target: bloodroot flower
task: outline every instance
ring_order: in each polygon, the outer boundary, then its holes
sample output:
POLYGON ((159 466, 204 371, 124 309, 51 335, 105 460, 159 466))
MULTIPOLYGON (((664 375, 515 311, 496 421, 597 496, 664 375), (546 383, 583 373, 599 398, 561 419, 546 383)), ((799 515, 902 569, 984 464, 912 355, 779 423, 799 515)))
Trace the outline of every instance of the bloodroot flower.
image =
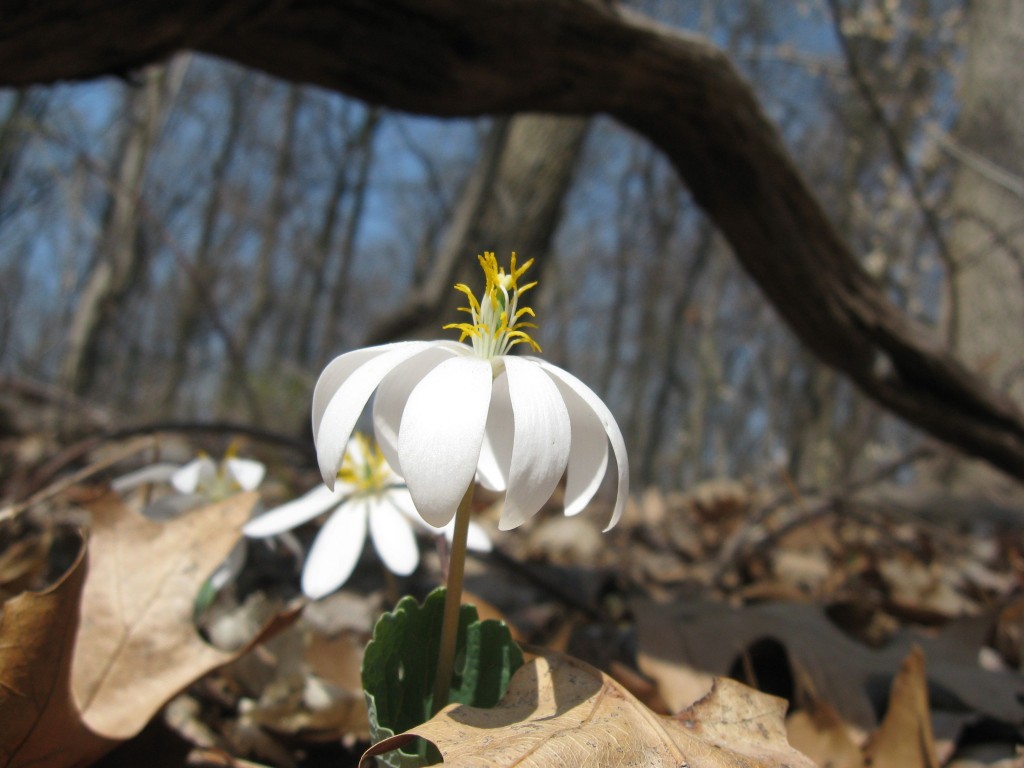
MULTIPOLYGON (((419 554, 410 520, 427 529, 417 513, 403 479, 393 471, 378 448, 362 435, 357 434, 349 441, 333 490, 321 485, 297 499, 270 510, 249 522, 242 531, 252 539, 273 536, 294 528, 328 511, 334 510, 317 535, 307 557, 302 576, 302 589, 307 596, 316 599, 335 591, 348 580, 362 552, 368 528, 375 549, 386 567, 397 575, 409 575, 419 563, 419 554)), ((468 547, 478 551, 490 551, 491 545, 485 532, 477 524, 470 523, 468 547)), ((447 530, 430 528, 430 532, 451 534, 450 525, 447 530)))
POLYGON ((264 478, 267 469, 264 464, 256 460, 236 457, 233 445, 222 460, 218 462, 204 454, 183 465, 168 463, 155 463, 114 479, 111 484, 113 490, 122 495, 142 485, 168 483, 177 493, 157 499, 143 510, 144 515, 154 519, 165 520, 202 505, 221 501, 239 492, 256 490, 264 478))
POLYGON ((509 355, 512 347, 523 343, 539 353, 540 349, 526 331, 537 326, 523 319, 535 316, 531 308, 519 305, 521 297, 537 283, 519 284, 533 260, 518 267, 513 253, 507 274, 490 252, 478 258, 487 282, 479 300, 465 284, 455 288, 467 296, 470 321, 449 326, 461 331, 460 341, 408 341, 355 350, 337 357, 324 370, 314 391, 312 423, 321 474, 333 490, 350 436, 364 407, 374 392, 373 421, 378 444, 390 465, 403 476, 416 509, 429 525, 446 526, 474 478, 490 489, 507 492, 498 528, 505 530, 519 526, 539 510, 566 474, 565 511, 569 516, 580 512, 594 496, 607 468, 609 442, 617 465, 618 482, 615 506, 606 530, 618 523, 628 494, 628 464, 623 437, 609 409, 591 389, 567 372, 537 357, 509 355))

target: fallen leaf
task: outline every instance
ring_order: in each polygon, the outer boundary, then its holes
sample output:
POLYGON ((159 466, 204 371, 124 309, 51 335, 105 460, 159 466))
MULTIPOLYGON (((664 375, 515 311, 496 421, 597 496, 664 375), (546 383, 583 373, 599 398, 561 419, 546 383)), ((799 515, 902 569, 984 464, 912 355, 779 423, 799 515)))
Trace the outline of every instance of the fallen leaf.
MULTIPOLYGON (((977 653, 988 628, 986 620, 966 620, 950 623, 934 638, 908 632, 896 636, 883 650, 867 648, 838 629, 818 606, 794 603, 768 603, 736 608, 719 603, 696 601, 669 605, 637 600, 630 605, 636 620, 639 653, 665 664, 686 666, 715 675, 728 674, 737 658, 741 658, 758 640, 775 640, 784 648, 790 665, 802 684, 810 685, 814 694, 829 701, 843 719, 867 731, 878 725, 875 711, 884 705, 889 684, 901 662, 915 644, 922 647, 930 660, 929 683, 956 711, 981 714, 1005 723, 1016 724, 1024 720, 1024 676, 1016 672, 993 673, 980 667, 977 653)), ((660 682, 667 701, 670 697, 671 678, 660 676, 657 667, 646 664, 643 671, 660 682)))
POLYGON ((877 768, 938 768, 939 760, 937 756, 930 715, 924 655, 919 648, 914 648, 901 665, 899 673, 893 681, 887 712, 880 727, 872 734, 864 748, 865 764, 877 768))
POLYGON ((197 510, 181 519, 161 524, 142 519, 112 495, 94 502, 94 528, 77 561, 54 587, 42 593, 26 593, 5 604, 0 630, 0 764, 5 767, 59 768, 89 764, 123 740, 137 734, 168 699, 203 674, 231 660, 295 617, 293 613, 270 622, 245 650, 227 653, 206 645, 195 631, 192 619, 192 601, 204 580, 232 547, 256 497, 248 494, 197 510))
POLYGON ((638 666, 643 673, 657 682, 657 690, 671 713, 676 713, 700 699, 710 691, 715 679, 714 675, 695 669, 688 665, 662 659, 655 655, 640 651, 637 655, 638 666))
POLYGON ((240 528, 248 519, 258 496, 240 493, 222 502, 202 507, 169 522, 153 522, 132 511, 116 496, 110 493, 88 506, 92 517, 89 547, 92 566, 82 600, 82 622, 79 630, 72 673, 74 695, 84 722, 93 730, 115 740, 135 736, 163 703, 195 679, 238 656, 209 645, 194 631, 193 603, 202 584, 238 541, 240 528))
POLYGON ((69 674, 79 622, 78 608, 87 570, 84 546, 75 563, 59 581, 43 592, 27 592, 5 602, 0 620, 0 723, 4 724, 0 738, 0 766, 57 766, 91 762, 117 744, 90 731, 79 718, 72 696, 69 674))
POLYGON ((861 748, 857 745, 863 740, 863 734, 855 741, 850 728, 840 717, 833 707, 827 702, 805 691, 801 696, 800 709, 787 717, 786 725, 789 742, 797 749, 806 755, 822 768, 861 768, 864 764, 861 748))
POLYGON ((418 737, 434 742, 448 766, 581 766, 634 765, 702 768, 791 766, 810 768, 814 764, 787 744, 783 723, 785 702, 729 680, 720 680, 709 694, 675 718, 655 715, 606 674, 572 657, 545 652, 520 668, 513 677, 505 697, 492 709, 450 704, 428 722, 375 745, 365 752, 360 766, 370 766, 373 757, 395 749, 418 737))

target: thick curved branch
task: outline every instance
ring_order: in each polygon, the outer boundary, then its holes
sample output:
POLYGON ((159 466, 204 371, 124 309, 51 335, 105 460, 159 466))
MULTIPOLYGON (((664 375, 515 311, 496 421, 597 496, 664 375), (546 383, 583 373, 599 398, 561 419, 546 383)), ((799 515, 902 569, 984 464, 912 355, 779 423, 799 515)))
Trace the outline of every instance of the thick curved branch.
POLYGON ((7 5, 0 21, 0 83, 18 85, 123 72, 186 47, 208 52, 288 79, 316 84, 394 108, 445 116, 541 111, 578 114, 609 113, 645 136, 664 151, 742 263, 796 334, 819 358, 848 375, 867 394, 908 421, 1020 478, 1024 478, 1024 417, 1010 401, 963 367, 930 331, 910 321, 860 267, 800 175, 751 89, 721 52, 702 39, 666 29, 602 0, 252 0, 209 0, 166 4, 157 0, 25 0, 7 5))

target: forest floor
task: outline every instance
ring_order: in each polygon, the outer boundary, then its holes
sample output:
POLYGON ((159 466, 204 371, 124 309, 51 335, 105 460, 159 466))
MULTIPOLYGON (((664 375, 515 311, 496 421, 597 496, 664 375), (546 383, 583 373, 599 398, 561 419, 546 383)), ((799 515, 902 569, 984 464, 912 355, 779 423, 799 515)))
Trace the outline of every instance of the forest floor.
MULTIPOLYGON (((492 533, 494 553, 469 557, 466 589, 484 617, 503 617, 521 642, 568 653, 606 672, 657 713, 676 714, 707 692, 713 675, 730 676, 789 702, 788 739, 823 766, 1024 765, 1018 750, 1024 723, 1024 518, 922 503, 914 489, 893 490, 882 471, 874 482, 813 496, 783 481, 759 488, 737 480, 710 481, 678 494, 637 488, 620 525, 602 534, 610 510, 600 502, 574 518, 563 517, 556 499, 530 523, 512 532, 497 533, 500 498, 478 495, 476 519, 492 533), (909 684, 919 695, 901 693, 909 684)), ((164 683, 163 702, 143 730, 103 757, 96 765, 272 765, 280 768, 355 765, 369 738, 359 668, 375 619, 404 593, 422 597, 441 582, 438 542, 421 540, 422 563, 412 577, 397 579, 385 571, 369 545, 355 573, 339 592, 307 604, 298 593, 301 552, 248 541, 244 569, 206 605, 192 600, 198 633, 230 659, 251 642, 266 621, 301 606, 274 636, 210 671, 164 683)), ((18 596, 53 587, 74 564, 83 545, 77 530, 95 525, 96 515, 138 515, 141 498, 114 499, 108 480, 153 458, 154 437, 107 441, 72 451, 38 435, 18 434, 0 442, 6 491, 0 503, 0 593, 6 617, 18 596)), ((269 468, 259 502, 270 507, 319 482, 318 475, 286 450, 245 443, 269 468)), ((162 436, 162 456, 224 449, 226 437, 162 436)), ((102 571, 103 533, 90 534, 91 568, 102 571)), ((311 522, 296 532, 307 546, 318 525, 311 522)), ((0 647, 14 630, 0 623, 0 647)), ((134 677, 150 675, 147 666, 135 666, 134 677)))

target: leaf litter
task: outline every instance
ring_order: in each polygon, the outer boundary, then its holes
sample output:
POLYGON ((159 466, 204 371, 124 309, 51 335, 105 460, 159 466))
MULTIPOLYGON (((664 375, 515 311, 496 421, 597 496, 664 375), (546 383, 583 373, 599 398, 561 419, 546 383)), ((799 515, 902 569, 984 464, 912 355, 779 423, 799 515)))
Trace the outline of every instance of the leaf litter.
MULTIPOLYGON (((565 519, 553 510, 537 519, 526 536, 503 536, 495 556, 470 560, 466 578, 494 618, 505 618, 524 641, 563 649, 606 670, 588 684, 595 690, 621 690, 644 723, 678 722, 684 712, 710 735, 713 712, 696 704, 732 685, 723 673, 790 700, 785 725, 791 741, 821 765, 942 765, 980 745, 1002 745, 1013 761, 1013 744, 1020 740, 1021 576, 1024 571, 1019 525, 910 519, 853 498, 808 499, 787 496, 785 488, 756 488, 732 481, 717 481, 685 493, 640 492, 620 526, 595 550, 592 516, 565 519), (758 656, 772 645, 790 683, 779 689, 758 656), (899 750, 912 743, 918 747, 910 756, 899 750)), ((372 621, 403 592, 423 595, 438 582, 438 559, 426 547, 420 571, 396 585, 384 579, 371 554, 365 556, 345 591, 309 606, 309 614, 245 653, 221 651, 237 661, 201 671, 214 657, 196 649, 197 664, 135 714, 142 724, 168 702, 162 717, 194 748, 194 764, 243 765, 247 758, 278 766, 354 765, 367 742, 365 710, 356 674, 372 621)), ((244 638, 296 594, 291 571, 252 562, 225 596, 225 615, 204 627, 220 638, 220 623, 243 623, 225 634, 244 638)), ((43 524, 31 535, 10 536, 0 529, 0 588, 6 596, 40 583, 40 555, 61 538, 43 524)), ((66 588, 85 571, 72 569, 65 580, 38 595, 28 592, 5 602, 0 642, 13 621, 69 612, 66 588), (60 609, 31 602, 46 594, 60 609)), ((80 734, 71 725, 60 737, 72 745, 78 738, 84 763, 113 746, 79 720, 80 734)), ((718 738, 735 750, 744 739, 728 718, 719 720, 718 738)), ((190 585, 175 612, 194 635, 190 585)), ((479 518, 485 525, 499 514, 480 493, 479 518)), ((93 569, 100 567, 94 549, 103 514, 99 512, 89 555, 93 569)), ((7 659, 0 666, 5 684, 14 665, 7 659)), ((105 570, 121 546, 102 555, 105 570)), ((76 513, 65 508, 56 516, 74 520, 76 513)), ((65 484, 55 496, 74 496, 65 484)), ((197 569, 208 574, 217 558, 197 569)), ((110 730, 121 738, 133 729, 110 730)))

